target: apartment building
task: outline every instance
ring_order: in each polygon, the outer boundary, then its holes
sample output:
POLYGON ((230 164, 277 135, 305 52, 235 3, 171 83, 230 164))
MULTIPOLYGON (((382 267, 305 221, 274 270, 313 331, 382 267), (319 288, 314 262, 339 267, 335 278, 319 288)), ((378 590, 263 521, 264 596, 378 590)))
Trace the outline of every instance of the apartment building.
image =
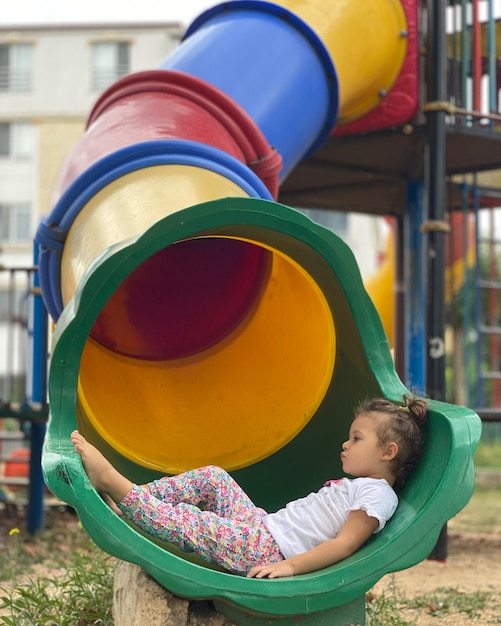
POLYGON ((26 367, 26 325, 29 314, 30 275, 24 271, 16 271, 12 268, 27 268, 33 264, 33 238, 40 219, 52 210, 51 191, 59 169, 66 156, 82 135, 92 106, 102 92, 119 78, 129 73, 155 68, 178 44, 186 27, 176 22, 165 23, 123 24, 20 27, 0 26, 0 395, 10 396, 5 390, 26 367))
POLYGON ((83 133, 85 122, 95 100, 111 84, 126 74, 156 67, 178 43, 185 27, 178 23, 151 23, 153 24, 122 25, 118 24, 19 28, 0 27, 0 264, 8 267, 30 264, 32 260, 32 239, 40 218, 51 210, 51 189, 62 161, 83 133))

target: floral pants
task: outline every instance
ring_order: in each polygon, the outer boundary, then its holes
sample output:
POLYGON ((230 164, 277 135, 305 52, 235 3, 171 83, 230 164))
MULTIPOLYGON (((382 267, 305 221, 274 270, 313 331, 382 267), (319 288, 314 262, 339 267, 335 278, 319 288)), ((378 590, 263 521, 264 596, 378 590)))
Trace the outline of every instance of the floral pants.
POLYGON ((215 466, 207 466, 170 477, 165 477, 143 486, 135 485, 118 505, 124 516, 142 530, 155 537, 174 544, 187 552, 195 552, 204 559, 235 573, 246 574, 252 566, 280 561, 284 559, 275 541, 262 521, 265 511, 255 505, 243 490, 225 470, 215 466))

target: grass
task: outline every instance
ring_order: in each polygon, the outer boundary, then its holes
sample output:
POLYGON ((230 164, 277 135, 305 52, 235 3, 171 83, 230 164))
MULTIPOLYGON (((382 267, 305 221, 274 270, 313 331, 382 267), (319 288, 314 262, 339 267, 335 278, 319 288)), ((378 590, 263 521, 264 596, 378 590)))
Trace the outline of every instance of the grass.
MULTIPOLYGON (((437 588, 433 593, 415 597, 410 600, 402 596, 393 579, 388 593, 374 594, 370 592, 366 595, 366 606, 371 626, 415 626, 416 622, 412 617, 407 617, 409 611, 419 615, 425 614, 433 618, 443 618, 453 615, 465 617, 470 620, 482 618, 482 610, 489 606, 489 602, 492 598, 492 593, 482 592, 465 593, 454 588, 442 587, 437 588)), ((500 623, 492 621, 488 623, 500 623)))
POLYGON ((391 576, 391 580, 388 593, 375 594, 371 591, 366 594, 366 611, 370 621, 370 626, 414 626, 415 622, 405 618, 400 610, 401 606, 404 602, 396 585, 394 576, 391 576))
POLYGON ((26 535, 14 526, 6 537, 4 546, 0 556, 0 580, 6 581, 0 584, 0 624, 10 626, 112 626, 113 573, 116 561, 98 548, 78 523, 74 514, 51 511, 46 530, 35 538, 26 535))
POLYGON ((442 587, 436 589, 434 593, 416 597, 409 604, 410 608, 424 609, 426 613, 434 617, 444 617, 453 613, 464 615, 471 619, 480 618, 482 609, 486 608, 488 599, 492 594, 485 592, 464 593, 452 588, 442 587))
POLYGON ((9 626, 83 626, 87 625, 112 626, 113 620, 111 611, 113 591, 112 584, 113 579, 112 566, 108 557, 96 548, 90 548, 88 552, 83 554, 76 553, 63 571, 53 577, 29 578, 25 583, 0 589, 0 610, 5 614, 0 616, 0 622, 9 626))
POLYGON ((462 510, 460 515, 456 516, 453 520, 450 526, 456 533, 463 533, 490 534, 495 532, 501 535, 501 488, 489 489, 481 487, 476 487, 472 496, 467 506, 462 510))
POLYGON ((0 553, 0 581, 10 580, 15 577, 28 573, 37 565, 42 564, 51 569, 57 569, 66 565, 74 553, 84 553, 90 549, 91 543, 89 537, 79 524, 74 513, 66 511, 66 507, 51 509, 47 511, 45 531, 33 537, 29 535, 23 530, 26 526, 23 508, 11 508, 4 509, 3 514, 2 543, 0 553))
POLYGON ((500 441, 492 443, 480 443, 475 453, 474 461, 476 467, 480 468, 489 469, 501 468, 501 443, 500 441))

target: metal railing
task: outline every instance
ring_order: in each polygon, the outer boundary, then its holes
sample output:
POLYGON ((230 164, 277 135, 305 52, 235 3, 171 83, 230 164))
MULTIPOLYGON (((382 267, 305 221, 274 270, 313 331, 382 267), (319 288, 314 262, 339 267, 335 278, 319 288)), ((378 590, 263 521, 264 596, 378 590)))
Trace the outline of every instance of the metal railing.
POLYGON ((0 417, 18 417, 22 419, 45 419, 47 415, 46 396, 45 392, 47 371, 47 316, 41 297, 40 289, 37 284, 37 267, 16 267, 8 268, 0 265, 0 417))
POLYGON ((18 440, 21 434, 29 441, 29 463, 26 477, 6 476, 1 483, 12 486, 27 485, 28 508, 27 519, 27 530, 31 535, 42 529, 44 524, 44 495, 45 487, 41 466, 41 457, 48 411, 47 394, 48 340, 48 317, 39 288, 37 267, 0 267, 0 428, 0 456, 4 455, 3 444, 13 434, 3 430, 4 418, 19 419, 19 429, 15 434, 18 440))

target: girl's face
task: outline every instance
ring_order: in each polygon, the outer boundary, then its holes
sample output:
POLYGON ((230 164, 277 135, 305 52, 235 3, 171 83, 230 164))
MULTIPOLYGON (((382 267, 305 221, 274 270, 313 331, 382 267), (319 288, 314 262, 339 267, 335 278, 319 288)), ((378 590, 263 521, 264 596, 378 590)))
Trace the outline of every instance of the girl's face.
POLYGON ((357 477, 388 478, 388 461, 387 454, 384 449, 378 445, 378 437, 376 431, 377 421, 381 417, 367 414, 359 414, 352 423, 349 434, 349 439, 343 443, 341 457, 343 471, 349 475, 357 477))

